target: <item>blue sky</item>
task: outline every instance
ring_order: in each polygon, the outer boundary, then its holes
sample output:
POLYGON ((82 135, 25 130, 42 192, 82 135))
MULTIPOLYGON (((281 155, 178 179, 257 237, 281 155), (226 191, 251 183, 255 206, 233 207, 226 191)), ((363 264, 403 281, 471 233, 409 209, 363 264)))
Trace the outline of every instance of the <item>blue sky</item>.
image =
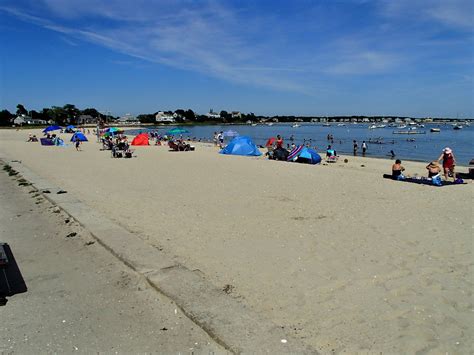
POLYGON ((356 0, 287 1, 95 0, 0 0, 0 29, 1 57, 0 80, 0 108, 15 111, 18 103, 37 110, 54 105, 74 104, 81 109, 92 107, 118 115, 190 108, 199 113, 215 110, 237 110, 265 115, 385 115, 474 117, 473 90, 474 55, 473 24, 474 2, 470 0, 356 0))

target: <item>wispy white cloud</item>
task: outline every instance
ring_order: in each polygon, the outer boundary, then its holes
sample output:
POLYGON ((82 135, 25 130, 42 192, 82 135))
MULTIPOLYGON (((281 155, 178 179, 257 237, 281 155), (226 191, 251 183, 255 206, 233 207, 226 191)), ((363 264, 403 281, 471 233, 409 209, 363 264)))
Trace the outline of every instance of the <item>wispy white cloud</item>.
POLYGON ((381 15, 358 27, 344 28, 344 22, 338 23, 338 13, 333 11, 329 17, 321 3, 295 12, 297 16, 289 19, 275 11, 253 12, 250 7, 240 7, 221 1, 162 0, 158 1, 144 0, 129 1, 125 0, 38 0, 33 7, 23 7, 15 3, 1 9, 18 18, 61 34, 63 39, 87 41, 142 60, 200 73, 236 83, 313 95, 321 90, 321 82, 332 76, 371 75, 396 72, 401 65, 416 62, 421 56, 416 50, 423 42, 435 47, 444 47, 443 40, 431 39, 432 30, 422 31, 412 23, 415 18, 439 23, 451 28, 465 29, 472 25, 471 1, 455 0, 448 1, 432 0, 417 2, 406 0, 388 1, 352 0, 353 5, 376 8, 381 15))

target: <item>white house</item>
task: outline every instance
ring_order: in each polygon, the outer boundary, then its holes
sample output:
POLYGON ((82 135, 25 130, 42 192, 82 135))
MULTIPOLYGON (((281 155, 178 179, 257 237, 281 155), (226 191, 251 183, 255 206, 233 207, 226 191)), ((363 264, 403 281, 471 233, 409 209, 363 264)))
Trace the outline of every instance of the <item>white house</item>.
POLYGON ((18 125, 22 125, 27 124, 27 119, 31 119, 30 117, 23 115, 19 115, 13 120, 13 124, 18 125))
POLYGON ((160 111, 156 114, 155 119, 155 121, 158 123, 173 123, 176 121, 173 115, 166 114, 162 111, 160 111))
POLYGON ((217 113, 213 112, 213 109, 209 109, 211 110, 205 115, 209 118, 214 119, 219 119, 221 117, 220 114, 221 113, 217 113))
POLYGON ((129 113, 126 114, 118 119, 116 122, 119 123, 127 123, 134 124, 139 123, 139 120, 134 116, 129 113))

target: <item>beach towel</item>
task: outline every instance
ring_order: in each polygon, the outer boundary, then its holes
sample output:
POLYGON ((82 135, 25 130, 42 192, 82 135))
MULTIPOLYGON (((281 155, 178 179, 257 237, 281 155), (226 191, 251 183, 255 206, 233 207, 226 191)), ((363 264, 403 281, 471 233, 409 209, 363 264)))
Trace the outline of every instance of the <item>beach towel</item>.
POLYGON ((398 181, 407 182, 425 185, 435 186, 440 187, 454 185, 458 185, 467 184, 461 179, 456 179, 456 181, 442 181, 442 179, 440 184, 438 180, 432 181, 434 180, 424 177, 417 177, 419 178, 412 177, 408 177, 404 179, 393 179, 392 175, 390 174, 385 174, 384 173, 383 178, 390 179, 394 181, 398 181))
POLYGON ((40 138, 41 145, 54 146, 54 143, 52 139, 44 138, 40 138))

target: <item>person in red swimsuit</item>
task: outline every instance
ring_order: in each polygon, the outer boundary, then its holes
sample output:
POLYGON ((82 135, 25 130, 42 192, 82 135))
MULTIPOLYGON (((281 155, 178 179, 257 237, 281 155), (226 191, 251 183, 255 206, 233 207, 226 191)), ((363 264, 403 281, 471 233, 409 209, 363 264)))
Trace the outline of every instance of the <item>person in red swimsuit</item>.
POLYGON ((284 141, 283 140, 281 136, 279 135, 277 135, 276 144, 276 148, 283 148, 284 141))
POLYGON ((447 148, 444 148, 442 153, 438 159, 438 162, 443 161, 442 166, 443 164, 444 176, 447 181, 449 177, 452 177, 454 181, 455 179, 456 181, 455 170, 456 161, 452 151, 449 147, 445 147, 447 148))

